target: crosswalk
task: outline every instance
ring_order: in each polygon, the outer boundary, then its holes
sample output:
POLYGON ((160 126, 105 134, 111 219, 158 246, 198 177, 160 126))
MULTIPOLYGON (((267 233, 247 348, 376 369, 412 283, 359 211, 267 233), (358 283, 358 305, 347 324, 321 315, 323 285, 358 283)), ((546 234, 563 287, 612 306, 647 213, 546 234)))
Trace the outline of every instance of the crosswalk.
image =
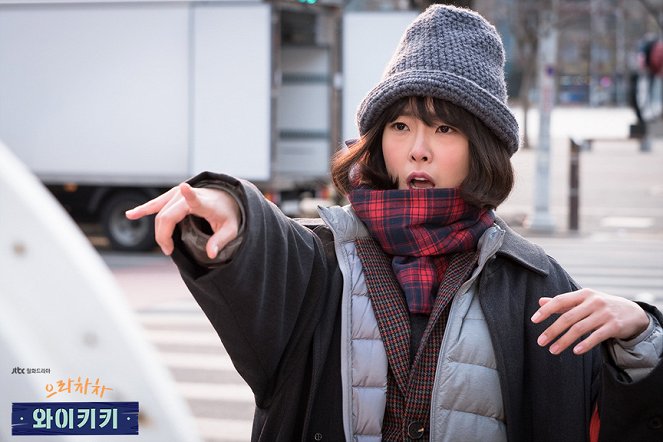
POLYGON ((173 376, 178 391, 187 402, 192 412, 202 439, 206 442, 237 442, 250 440, 254 401, 252 392, 235 370, 216 333, 194 299, 176 301, 139 310, 137 315, 146 337, 155 347, 160 360, 173 376))
POLYGON ((528 238, 544 248, 548 254, 555 258, 581 286, 593 288, 608 293, 653 304, 663 309, 663 241, 645 237, 610 235, 597 233, 590 235, 580 236, 528 238))

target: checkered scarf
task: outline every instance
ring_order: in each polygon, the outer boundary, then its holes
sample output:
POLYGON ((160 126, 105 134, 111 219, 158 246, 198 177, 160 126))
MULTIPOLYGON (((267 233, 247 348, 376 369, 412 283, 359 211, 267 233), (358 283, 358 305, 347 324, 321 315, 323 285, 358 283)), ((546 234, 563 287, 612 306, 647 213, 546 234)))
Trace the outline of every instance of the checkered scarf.
POLYGON ((493 212, 466 203, 461 197, 458 189, 441 189, 373 190, 365 188, 356 188, 347 195, 357 216, 363 221, 374 238, 388 255, 392 256, 392 267, 405 295, 410 313, 431 314, 434 299, 448 265, 447 256, 453 253, 474 250, 482 233, 494 223, 493 212))

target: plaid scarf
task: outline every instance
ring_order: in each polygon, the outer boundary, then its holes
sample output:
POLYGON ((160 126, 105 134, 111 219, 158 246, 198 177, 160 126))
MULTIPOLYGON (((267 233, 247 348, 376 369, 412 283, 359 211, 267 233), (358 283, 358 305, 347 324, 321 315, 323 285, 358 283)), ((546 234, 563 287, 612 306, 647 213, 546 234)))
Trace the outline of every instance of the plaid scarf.
POLYGON ((494 214, 467 203, 460 196, 459 189, 441 189, 373 190, 365 188, 356 188, 349 193, 348 197, 356 214, 364 223, 373 237, 387 254, 392 257, 392 268, 405 295, 410 313, 431 314, 435 296, 448 265, 447 255, 455 253, 474 250, 482 233, 494 223, 494 214))

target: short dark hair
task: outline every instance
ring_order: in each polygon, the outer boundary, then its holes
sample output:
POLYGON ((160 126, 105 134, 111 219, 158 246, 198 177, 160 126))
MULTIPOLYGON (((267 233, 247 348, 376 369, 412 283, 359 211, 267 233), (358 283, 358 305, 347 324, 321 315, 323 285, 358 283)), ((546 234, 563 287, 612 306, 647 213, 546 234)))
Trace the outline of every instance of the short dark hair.
POLYGON ((406 97, 397 101, 385 109, 376 122, 366 133, 349 148, 338 152, 332 160, 331 174, 334 184, 342 194, 347 194, 360 183, 371 188, 385 190, 397 188, 397 182, 387 172, 382 151, 382 135, 387 124, 393 121, 407 108, 418 118, 430 125, 440 119, 459 130, 468 138, 470 151, 470 162, 468 175, 459 187, 463 198, 469 203, 482 208, 495 208, 507 198, 513 187, 514 175, 508 147, 484 125, 482 121, 466 110, 448 101, 429 97, 406 97))

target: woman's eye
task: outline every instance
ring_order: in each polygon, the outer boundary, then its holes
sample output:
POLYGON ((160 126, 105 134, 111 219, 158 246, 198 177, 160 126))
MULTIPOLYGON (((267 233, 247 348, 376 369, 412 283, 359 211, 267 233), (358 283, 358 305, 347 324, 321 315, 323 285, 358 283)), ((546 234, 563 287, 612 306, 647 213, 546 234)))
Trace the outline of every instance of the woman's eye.
POLYGON ((438 131, 442 133, 448 133, 453 131, 454 130, 451 126, 445 125, 443 125, 438 127, 438 131))
POLYGON ((407 125, 404 123, 400 122, 396 122, 392 125, 396 130, 401 131, 405 130, 407 129, 407 125))

